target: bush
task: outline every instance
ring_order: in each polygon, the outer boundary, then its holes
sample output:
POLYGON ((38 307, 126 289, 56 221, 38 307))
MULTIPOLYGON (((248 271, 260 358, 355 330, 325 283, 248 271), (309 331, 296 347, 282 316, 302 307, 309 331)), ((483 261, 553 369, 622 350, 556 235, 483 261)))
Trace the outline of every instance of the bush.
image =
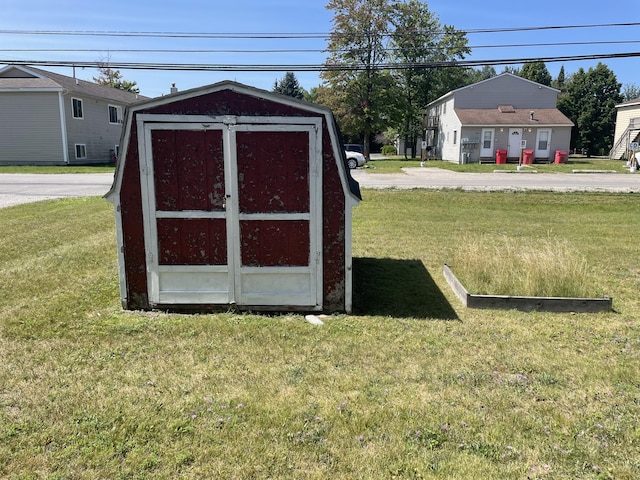
POLYGON ((390 145, 383 145, 381 151, 382 155, 388 156, 391 155, 395 155, 397 154, 396 149, 394 146, 390 145))

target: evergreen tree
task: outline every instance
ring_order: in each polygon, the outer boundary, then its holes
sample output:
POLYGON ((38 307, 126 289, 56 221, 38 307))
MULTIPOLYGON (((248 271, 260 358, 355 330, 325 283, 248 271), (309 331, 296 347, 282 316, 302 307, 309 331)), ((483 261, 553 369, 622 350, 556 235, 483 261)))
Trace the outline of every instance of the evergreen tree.
POLYGON ((540 61, 533 62, 528 62, 524 64, 519 73, 520 77, 530 80, 543 85, 550 86, 552 82, 552 78, 544 62, 540 61))
POLYGON ((301 88, 297 79, 293 72, 286 72, 285 76, 278 82, 278 80, 275 81, 274 86, 272 91, 281 94, 289 96, 295 98, 299 99, 303 99, 305 95, 304 89, 301 88))
POLYGON ((566 82, 564 66, 561 66, 557 77, 552 83, 552 87, 556 88, 562 92, 564 90, 566 82))

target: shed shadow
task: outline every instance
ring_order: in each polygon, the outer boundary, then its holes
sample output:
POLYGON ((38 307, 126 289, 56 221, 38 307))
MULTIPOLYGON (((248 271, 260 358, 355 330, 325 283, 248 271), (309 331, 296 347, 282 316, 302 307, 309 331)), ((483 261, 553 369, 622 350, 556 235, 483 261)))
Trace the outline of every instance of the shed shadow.
POLYGON ((442 320, 460 320, 451 305, 420 260, 393 259, 389 258, 353 258, 353 313, 357 315, 380 316, 390 316, 398 318, 435 319, 442 320))

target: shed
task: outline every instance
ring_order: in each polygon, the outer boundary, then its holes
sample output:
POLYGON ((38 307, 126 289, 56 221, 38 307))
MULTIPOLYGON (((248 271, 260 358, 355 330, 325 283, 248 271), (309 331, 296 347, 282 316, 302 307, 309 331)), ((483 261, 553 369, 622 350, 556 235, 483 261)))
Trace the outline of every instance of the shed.
POLYGON ((361 201, 359 186, 349 173, 340 134, 330 109, 233 82, 226 81, 142 102, 126 109, 120 154, 112 186, 106 197, 115 207, 121 300, 124 309, 207 310, 232 307, 242 310, 351 312, 352 303, 351 209, 361 201))

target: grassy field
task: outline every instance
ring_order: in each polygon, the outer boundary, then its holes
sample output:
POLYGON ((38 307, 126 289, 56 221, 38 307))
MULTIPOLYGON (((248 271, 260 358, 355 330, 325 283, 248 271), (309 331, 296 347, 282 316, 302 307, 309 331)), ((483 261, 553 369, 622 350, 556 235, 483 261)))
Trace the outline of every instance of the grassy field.
POLYGON ((0 478, 17 479, 173 478, 282 479, 640 479, 640 324, 638 239, 640 220, 636 195, 398 191, 364 191, 364 202, 354 210, 354 314, 330 316, 321 328, 307 323, 301 315, 257 315, 229 313, 206 315, 124 312, 120 309, 112 206, 100 198, 58 200, 0 209, 0 478), (446 286, 441 270, 470 235, 503 234, 515 240, 560 238, 584 256, 601 291, 614 298, 614 312, 603 314, 561 314, 466 310, 446 286))
MULTIPOLYGON (((535 164, 524 168, 535 170, 539 173, 571 173, 575 170, 610 170, 619 173, 629 173, 629 170, 624 168, 626 164, 625 161, 596 158, 589 158, 577 156, 571 156, 565 164, 535 164)), ((460 172, 483 173, 489 173, 495 170, 516 170, 517 164, 480 164, 476 163, 461 165, 446 161, 438 160, 429 160, 425 162, 425 168, 436 167, 460 172)), ((399 173, 404 167, 420 167, 420 159, 404 159, 404 157, 397 156, 385 159, 369 161, 365 167, 377 173, 399 173)))

